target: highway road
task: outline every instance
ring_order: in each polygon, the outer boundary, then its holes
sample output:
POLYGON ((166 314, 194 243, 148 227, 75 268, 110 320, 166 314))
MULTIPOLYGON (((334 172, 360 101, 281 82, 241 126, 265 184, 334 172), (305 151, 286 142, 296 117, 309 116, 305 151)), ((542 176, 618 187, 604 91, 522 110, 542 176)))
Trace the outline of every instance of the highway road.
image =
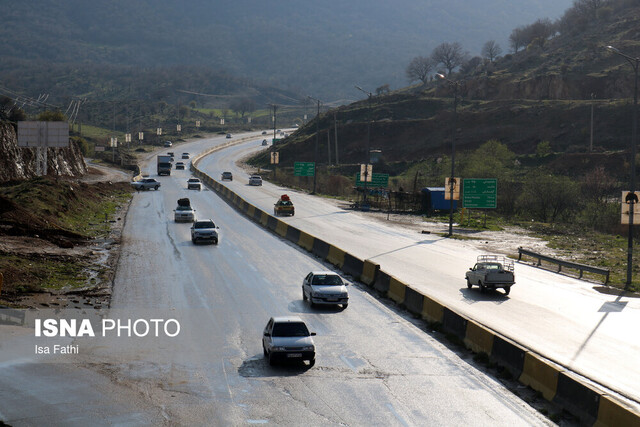
MULTIPOLYGON (((474 264, 479 251, 473 243, 417 233, 402 227, 384 224, 363 213, 343 210, 321 198, 278 187, 267 182, 260 188, 246 186, 246 176, 237 165, 238 160, 264 148, 255 140, 205 157, 198 166, 216 179, 221 170, 230 169, 239 179, 223 183, 250 203, 268 212, 272 212, 274 202, 284 192, 290 195, 296 207, 296 216, 280 219, 362 259, 370 259, 380 264, 381 269, 454 310, 477 321, 561 365, 631 399, 637 405, 640 400, 640 368, 638 364, 640 349, 640 298, 598 292, 599 286, 520 263, 516 264, 516 283, 508 297, 499 292, 482 294, 476 288, 468 291, 464 278, 465 271, 474 264)), ((503 248, 506 253, 517 254, 517 245, 503 248)))
MULTIPOLYGON (((405 317, 356 284, 350 286, 350 303, 348 309, 312 308, 302 301, 301 280, 308 271, 329 268, 303 251, 268 232, 235 211, 211 191, 186 190, 188 171, 174 171, 170 177, 161 177, 161 190, 136 193, 127 215, 111 306, 105 318, 116 321, 155 319, 168 324, 171 319, 181 326, 177 337, 161 329, 159 335, 129 336, 110 334, 106 337, 84 335, 73 339, 35 337, 25 328, 0 328, 0 419, 13 425, 232 425, 255 424, 298 425, 548 425, 553 424, 495 380, 477 369, 424 330, 423 322, 405 317), (270 315, 299 315, 316 333, 317 360, 314 367, 295 365, 270 366, 261 354, 261 332, 270 315), (221 238, 219 245, 192 245, 187 224, 176 224, 172 217, 177 198, 190 197, 199 218, 212 218, 220 228, 221 238), (33 356, 32 342, 40 344, 62 341, 78 347, 77 355, 33 356)), ((195 152, 227 140, 214 138, 172 148, 174 152, 195 152)), ((256 198, 273 203, 272 195, 264 193, 256 198)), ((239 171, 232 185, 243 185, 239 171)), ((91 314, 65 313, 80 319, 91 314)), ((246 189, 260 194, 267 187, 246 189)), ((54 315, 40 312, 36 317, 54 315)))

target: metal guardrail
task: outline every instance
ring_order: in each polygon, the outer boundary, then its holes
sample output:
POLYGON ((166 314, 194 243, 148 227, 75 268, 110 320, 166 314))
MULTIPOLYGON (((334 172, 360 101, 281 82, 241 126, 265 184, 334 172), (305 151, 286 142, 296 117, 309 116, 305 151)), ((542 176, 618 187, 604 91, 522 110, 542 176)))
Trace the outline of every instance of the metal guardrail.
POLYGON ((552 263, 558 264, 558 272, 562 272, 562 267, 570 268, 579 270, 579 278, 582 279, 584 271, 597 274, 601 274, 605 276, 604 284, 608 284, 609 278, 610 270, 602 268, 590 266, 573 262, 561 260, 548 256, 536 253, 519 247, 518 250, 519 255, 518 260, 519 262, 523 255, 538 258, 537 266, 540 266, 543 260, 552 263))

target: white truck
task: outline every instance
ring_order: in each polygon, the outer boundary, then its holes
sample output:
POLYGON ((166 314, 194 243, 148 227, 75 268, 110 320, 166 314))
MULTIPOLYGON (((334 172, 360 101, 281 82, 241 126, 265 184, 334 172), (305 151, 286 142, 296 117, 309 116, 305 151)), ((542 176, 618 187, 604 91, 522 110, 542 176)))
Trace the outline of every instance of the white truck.
POLYGON ((475 285, 480 287, 481 293, 488 289, 497 289, 502 288, 507 296, 510 292, 510 287, 515 284, 514 267, 514 261, 502 255, 493 255, 487 254, 478 256, 476 264, 466 272, 467 287, 470 289, 475 285))
POLYGON ((157 158, 157 174, 160 175, 171 175, 172 164, 171 163, 172 156, 168 155, 158 155, 157 158))

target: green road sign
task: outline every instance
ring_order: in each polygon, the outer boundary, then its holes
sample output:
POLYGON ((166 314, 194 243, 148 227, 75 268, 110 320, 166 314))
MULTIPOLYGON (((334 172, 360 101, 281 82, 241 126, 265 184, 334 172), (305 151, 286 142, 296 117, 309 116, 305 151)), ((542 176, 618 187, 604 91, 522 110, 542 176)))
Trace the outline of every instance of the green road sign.
POLYGON ((315 163, 313 162, 294 162, 294 176, 314 176, 314 175, 315 169, 314 171, 315 163))
MULTIPOLYGON (((372 173, 372 181, 367 183, 367 188, 384 188, 388 187, 389 175, 390 174, 372 173)), ((364 187, 365 183, 360 180, 360 173, 356 173, 356 187, 364 187)))
POLYGON ((497 179, 463 179, 463 207, 468 208, 497 208, 497 179))

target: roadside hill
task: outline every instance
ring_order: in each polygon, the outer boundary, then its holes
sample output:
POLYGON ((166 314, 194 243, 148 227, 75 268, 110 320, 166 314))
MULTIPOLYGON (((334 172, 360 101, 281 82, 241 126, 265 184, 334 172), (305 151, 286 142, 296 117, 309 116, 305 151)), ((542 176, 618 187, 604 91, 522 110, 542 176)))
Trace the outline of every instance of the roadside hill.
MULTIPOLYGON (((640 46, 634 41, 640 33, 640 8, 624 2, 610 2, 611 8, 599 18, 532 43, 516 53, 503 56, 493 63, 481 62, 474 68, 452 74, 449 78, 459 83, 456 134, 456 144, 460 152, 472 150, 490 139, 497 139, 518 155, 535 156, 541 143, 549 144, 552 155, 544 160, 561 173, 578 175, 597 165, 606 166, 616 177, 623 178, 629 169, 625 164, 631 131, 633 84, 633 70, 626 60, 607 49, 606 45, 613 45, 632 55, 640 55, 640 46), (589 148, 592 105, 594 110, 594 129, 593 150, 589 148)), ((340 163, 364 163, 368 118, 371 113, 371 148, 381 150, 384 164, 409 165, 417 161, 450 155, 453 117, 453 90, 451 84, 435 78, 425 84, 405 88, 386 95, 373 96, 370 111, 367 99, 331 110, 320 116, 319 163, 327 163, 327 130, 334 139, 334 126, 338 125, 339 153, 340 163)), ((315 119, 278 145, 281 166, 290 166, 295 161, 313 161, 316 123, 315 119)), ((263 156, 254 160, 267 168, 268 158, 263 156)))

